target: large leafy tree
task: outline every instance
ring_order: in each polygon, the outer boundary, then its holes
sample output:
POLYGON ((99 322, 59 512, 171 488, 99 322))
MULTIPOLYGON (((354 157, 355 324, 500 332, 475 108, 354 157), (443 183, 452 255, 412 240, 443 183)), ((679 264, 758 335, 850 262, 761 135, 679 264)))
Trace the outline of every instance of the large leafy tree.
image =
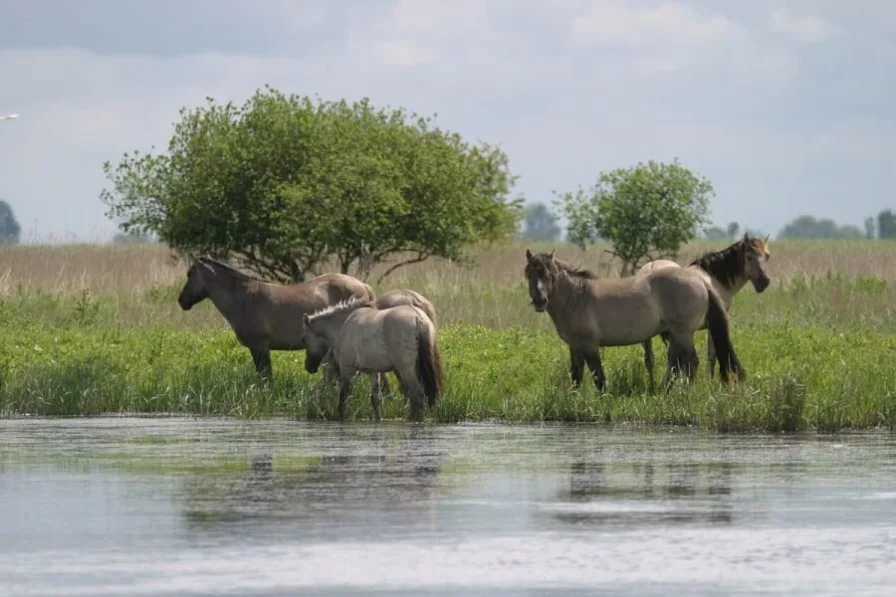
POLYGON ((354 103, 317 101, 265 87, 241 106, 217 103, 210 99, 200 108, 182 111, 166 154, 130 152, 115 165, 108 162, 103 167, 113 186, 100 194, 108 209, 107 215, 118 220, 125 231, 151 232, 174 249, 187 254, 205 253, 234 259, 261 275, 281 280, 296 279, 333 257, 342 271, 367 276, 376 263, 391 262, 381 278, 405 264, 435 257, 466 261, 465 247, 480 241, 498 240, 513 231, 519 218, 519 201, 509 197, 515 178, 510 174, 506 154, 488 145, 470 146, 455 134, 435 128, 431 120, 400 110, 376 109, 366 99, 354 103))
POLYGON ((711 182, 674 161, 670 163, 649 162, 601 173, 595 185, 589 191, 580 187, 577 191, 560 194, 557 201, 569 220, 568 239, 583 248, 603 238, 612 245, 611 253, 622 261, 621 275, 631 274, 646 261, 662 257, 674 257, 682 245, 695 238, 708 221, 708 203, 714 192, 711 182))

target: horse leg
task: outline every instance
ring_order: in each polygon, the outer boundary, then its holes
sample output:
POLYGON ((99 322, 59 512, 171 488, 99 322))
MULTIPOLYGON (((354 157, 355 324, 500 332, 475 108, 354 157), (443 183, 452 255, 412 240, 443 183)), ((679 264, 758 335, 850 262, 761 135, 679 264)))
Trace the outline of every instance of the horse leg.
POLYGON ((699 358, 695 349, 692 338, 689 338, 685 335, 676 335, 670 339, 668 356, 667 361, 667 374, 664 383, 668 389, 669 385, 672 380, 672 376, 676 373, 686 375, 690 384, 694 381, 699 363, 699 358))
POLYGON ((648 372, 649 383, 651 388, 655 387, 655 380, 654 367, 655 369, 654 353, 652 347, 652 337, 643 342, 644 354, 644 362, 648 372))
POLYGON ((388 379, 388 373, 380 373, 379 376, 379 381, 382 393, 388 395, 391 393, 391 385, 388 379))
POLYGON ((712 341, 708 333, 707 334, 707 363, 709 374, 710 379, 714 378, 716 361, 717 361, 716 356, 714 343, 712 341))
POLYGON ((414 422, 422 421, 424 417, 425 405, 425 398, 423 388, 416 374, 416 363, 412 362, 405 365, 402 369, 396 368, 396 373, 399 379, 402 393, 406 396, 410 403, 410 408, 409 419, 414 422))
POLYGON ((603 392, 606 385, 606 379, 602 365, 599 347, 592 352, 584 353, 584 358, 592 374, 595 385, 599 392, 603 392))
POLYGON ((252 347, 250 350, 254 364, 259 375, 266 380, 270 380, 272 377, 272 366, 270 352, 267 347, 252 347))
POLYGON ((322 358, 323 374, 324 380, 328 383, 333 383, 340 378, 339 371, 335 356, 332 350, 328 350, 323 359, 322 358))
POLYGON ((338 410, 340 420, 345 420, 347 408, 347 403, 352 387, 352 383, 354 375, 354 371, 347 371, 343 369, 340 372, 340 384, 338 410))
POLYGON ((380 393, 381 391, 381 379, 385 380, 385 374, 375 373, 370 373, 371 387, 371 403, 373 408, 375 421, 380 421, 382 418, 382 406, 380 393))
POLYGON ((571 358, 570 372, 574 389, 578 388, 582 385, 585 356, 583 352, 577 349, 570 347, 570 360, 571 358))

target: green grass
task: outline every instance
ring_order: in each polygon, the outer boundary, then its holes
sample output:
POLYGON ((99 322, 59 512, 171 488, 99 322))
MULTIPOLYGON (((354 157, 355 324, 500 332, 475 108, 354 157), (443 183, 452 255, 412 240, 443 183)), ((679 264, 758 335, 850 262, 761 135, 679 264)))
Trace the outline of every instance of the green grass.
MULTIPOLYGON (((502 322, 494 326, 473 325, 450 315, 440 324, 439 339, 446 366, 446 395, 428 417, 437 422, 478 421, 596 421, 686 425, 722 431, 835 431, 849 428, 896 427, 896 319, 892 318, 896 292, 879 278, 832 275, 816 278, 799 277, 760 296, 747 287, 735 300, 733 341, 749 376, 747 383, 729 390, 708 379, 703 364, 694 388, 679 387, 666 396, 649 390, 640 346, 602 350, 609 388, 599 396, 589 378, 581 391, 570 391, 567 350, 545 316, 533 313, 522 283, 486 286, 482 317, 502 322)), ((206 302, 188 315, 176 312, 174 286, 161 286, 142 293, 96 297, 87 292, 67 294, 21 291, 0 299, 0 415, 94 415, 104 413, 182 413, 244 417, 283 416, 323 421, 336 418, 336 391, 304 371, 304 352, 273 353, 274 381, 269 387, 259 382, 248 354, 206 302), (172 315, 216 320, 216 324, 188 329, 172 315)), ((477 296, 466 288, 428 291, 439 312, 474 312, 477 296)), ((349 408, 349 418, 359 420, 371 418, 367 378, 359 377, 349 408)), ((397 395, 385 400, 386 418, 405 418, 407 402, 397 395)), ((701 358, 705 353, 705 331, 697 334, 701 358)), ((653 341, 659 362, 664 355, 662 342, 653 341)))

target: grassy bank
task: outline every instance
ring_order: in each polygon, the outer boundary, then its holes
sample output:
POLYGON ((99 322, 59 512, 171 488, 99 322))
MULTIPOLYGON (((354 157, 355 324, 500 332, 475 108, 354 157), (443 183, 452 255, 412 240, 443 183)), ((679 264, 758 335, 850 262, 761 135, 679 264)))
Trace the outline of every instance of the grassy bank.
MULTIPOLYGON (((467 269, 444 263, 411 269, 378 288, 412 287, 431 297, 440 315, 440 342, 446 363, 446 396, 430 415, 435 421, 488 420, 631 421, 652 424, 694 425, 715 430, 831 430, 896 425, 896 320, 893 316, 895 271, 887 268, 896 251, 878 243, 844 244, 838 248, 780 244, 772 262, 773 288, 760 296, 747 287, 735 301, 733 341, 750 376, 747 384, 729 391, 708 380, 702 366, 697 387, 663 396, 649 391, 640 347, 610 348, 602 351, 609 381, 608 393, 599 396, 590 381, 581 392, 569 392, 566 350, 545 316, 532 312, 520 275, 523 247, 497 249, 479 255, 477 268, 467 269), (827 270, 794 267, 798 260, 829 264, 827 270)), ((332 419, 336 411, 335 393, 303 370, 304 352, 273 353, 275 378, 271 388, 259 384, 247 352, 207 301, 189 313, 180 312, 174 300, 184 273, 158 247, 56 248, 0 248, 0 414, 74 415, 113 412, 173 412, 254 417, 280 415, 313 419, 332 419)), ((350 417, 363 420, 371 415, 366 379, 361 378, 350 406, 350 417)), ((570 260, 600 268, 603 255, 559 249, 570 260)), ((407 405, 398 397, 385 401, 386 417, 405 417, 407 405)), ((699 333, 698 348, 705 355, 705 333, 699 333)), ((658 338, 654 350, 663 354, 658 338)))

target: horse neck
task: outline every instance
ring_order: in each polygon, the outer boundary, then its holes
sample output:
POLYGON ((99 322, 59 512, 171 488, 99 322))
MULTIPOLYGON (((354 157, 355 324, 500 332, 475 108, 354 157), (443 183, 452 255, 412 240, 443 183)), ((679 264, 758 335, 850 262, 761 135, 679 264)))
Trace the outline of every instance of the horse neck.
POLYGON ((347 319, 356 309, 338 312, 327 316, 321 330, 326 342, 330 346, 335 346, 341 331, 347 319))
POLYGON ((254 296, 249 287, 258 282, 248 279, 234 276, 229 272, 218 270, 218 276, 226 276, 227 282, 215 282, 208 284, 208 296, 216 307, 233 326, 239 322, 239 315, 246 312, 245 303, 254 300, 254 296))
POLYGON ((548 306, 547 310, 552 319, 556 320, 556 316, 566 309, 568 303, 581 288, 581 280, 576 280, 569 274, 565 272, 561 272, 548 299, 548 306))
POLYGON ((716 288, 726 303, 745 286, 748 280, 747 277, 740 272, 731 279, 727 279, 714 270, 731 267, 727 264, 729 260, 737 259, 736 252, 726 256, 725 261, 718 261, 705 267, 701 263, 695 264, 701 269, 707 272, 712 279, 716 288))

